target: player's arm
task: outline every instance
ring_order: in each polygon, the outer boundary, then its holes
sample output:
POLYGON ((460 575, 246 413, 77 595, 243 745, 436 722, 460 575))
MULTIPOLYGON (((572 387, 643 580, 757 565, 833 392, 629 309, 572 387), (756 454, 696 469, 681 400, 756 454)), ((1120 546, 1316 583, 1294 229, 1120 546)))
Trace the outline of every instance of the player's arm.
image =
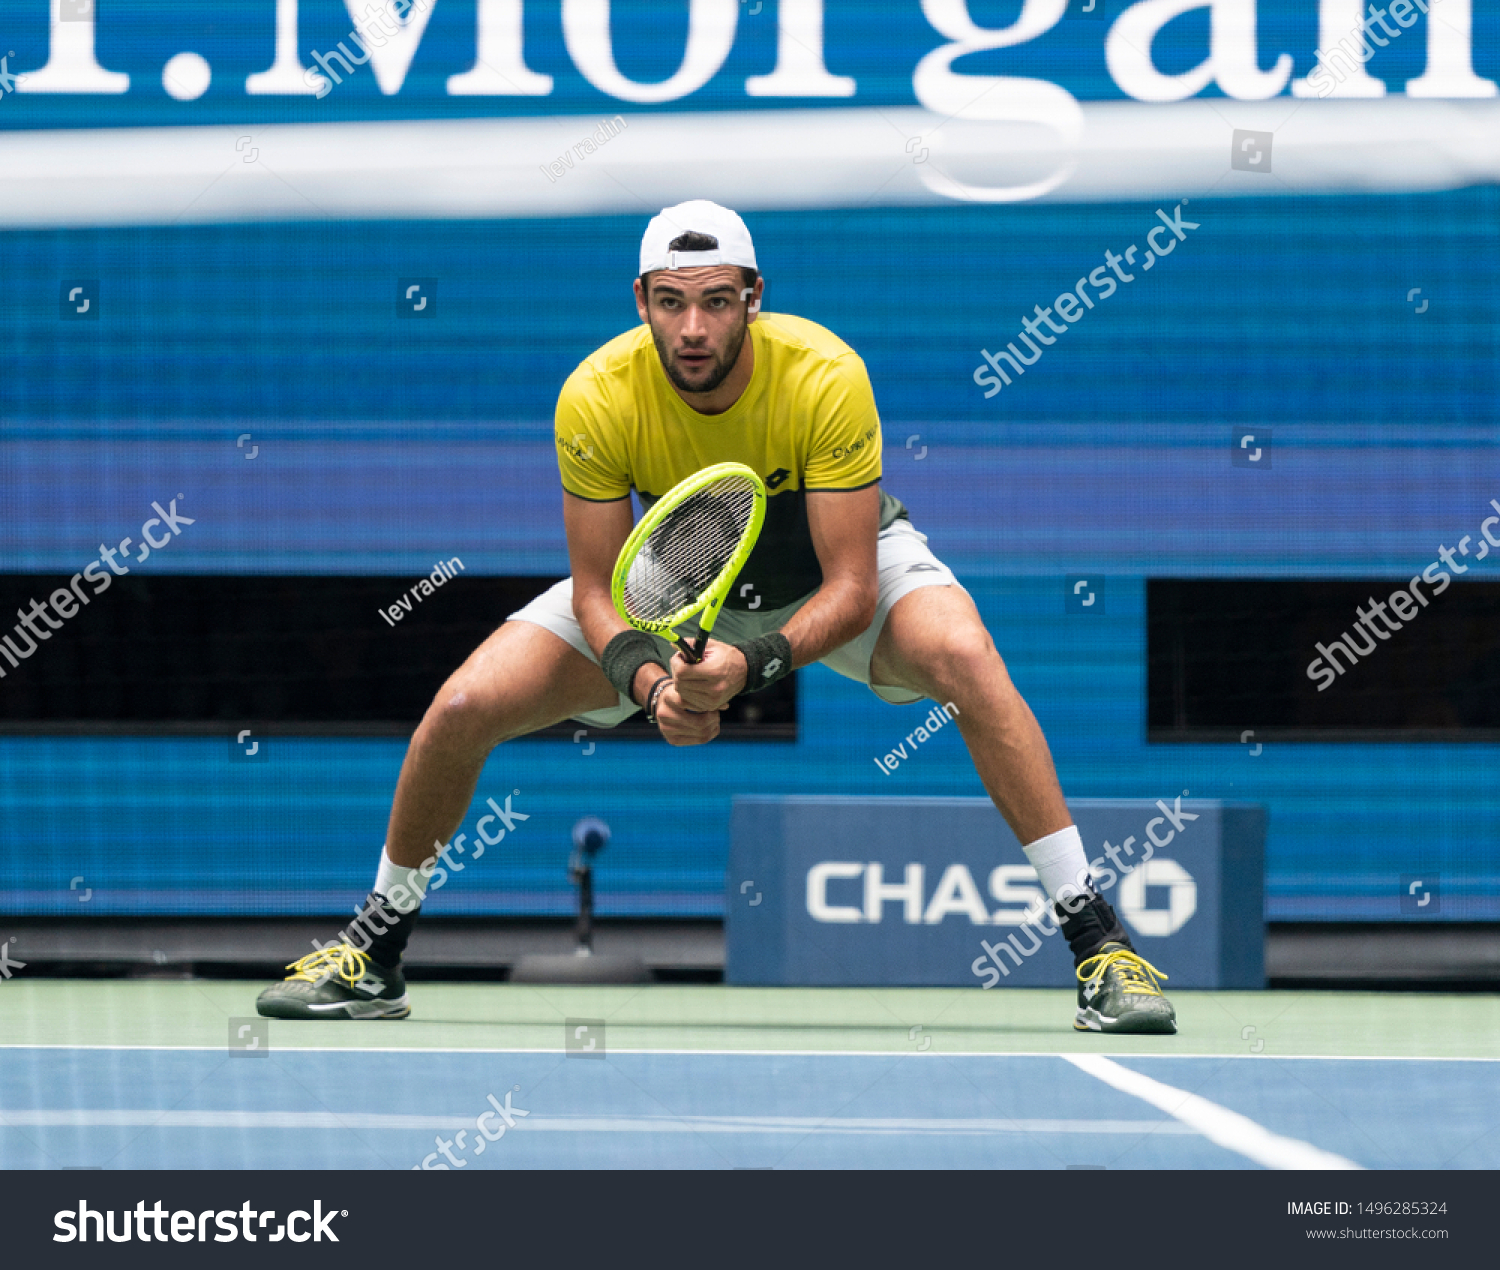
MULTIPOLYGON (((806 495, 810 535, 824 576, 820 587, 780 631, 790 644, 794 668, 810 664, 859 635, 874 618, 878 599, 877 558, 880 506, 880 487, 876 484, 855 490, 808 491, 806 495)), ((690 664, 678 653, 671 662, 677 691, 688 708, 718 710, 745 687, 748 669, 744 655, 735 647, 710 640, 702 663, 690 664)))
MULTIPOLYGON (((576 496, 564 489, 564 524, 573 583, 573 609, 585 638, 595 655, 602 658, 605 647, 617 634, 631 629, 614 607, 610 587, 615 562, 634 524, 630 497, 607 501, 596 501, 576 496)), ((701 744, 714 738, 720 729, 717 710, 696 714, 688 712, 674 687, 667 687, 658 702, 656 716, 665 739, 672 745, 701 744)), ((652 661, 637 669, 630 694, 637 704, 644 705, 650 689, 668 671, 652 661)))
POLYGON ((878 596, 878 546, 880 507, 879 483, 858 490, 838 491, 808 490, 806 500, 810 533, 824 581, 808 602, 793 615, 781 632, 791 644, 794 668, 810 664, 861 634, 874 619, 878 596))
MULTIPOLYGON (((630 628, 614 608, 609 588, 614 563, 633 526, 633 510, 629 496, 613 501, 596 501, 579 497, 564 490, 564 526, 573 581, 573 610, 588 643, 598 657, 613 636, 630 628)), ((648 679, 652 668, 649 664, 638 671, 635 687, 648 686, 662 671, 648 679)))

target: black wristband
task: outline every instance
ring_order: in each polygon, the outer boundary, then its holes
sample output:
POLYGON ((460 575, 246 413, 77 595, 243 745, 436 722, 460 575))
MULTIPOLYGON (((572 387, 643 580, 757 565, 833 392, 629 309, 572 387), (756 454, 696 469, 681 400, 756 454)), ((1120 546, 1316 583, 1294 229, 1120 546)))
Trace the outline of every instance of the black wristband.
POLYGON ((793 670, 791 648, 788 639, 779 632, 774 632, 734 646, 745 657, 747 672, 744 693, 760 691, 789 674, 793 670))
POLYGON ((601 668, 616 690, 628 700, 634 702, 633 687, 637 673, 643 665, 655 663, 665 671, 654 637, 642 631, 631 629, 616 634, 606 645, 600 659, 601 668))

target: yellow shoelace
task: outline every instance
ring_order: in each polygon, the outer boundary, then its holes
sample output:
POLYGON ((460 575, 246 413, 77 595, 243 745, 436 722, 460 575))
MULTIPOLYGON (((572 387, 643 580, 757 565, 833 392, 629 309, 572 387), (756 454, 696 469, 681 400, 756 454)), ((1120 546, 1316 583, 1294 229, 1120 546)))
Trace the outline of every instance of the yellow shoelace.
POLYGON ((347 943, 341 944, 312 953, 285 967, 295 973, 288 976, 288 981, 301 980, 316 983, 333 976, 342 979, 352 987, 364 977, 368 966, 368 956, 347 943))
POLYGON ((1096 954, 1079 965, 1077 975, 1080 982, 1102 978, 1109 969, 1116 968, 1122 981, 1122 991, 1127 994, 1150 995, 1162 995, 1157 979, 1166 980, 1167 976, 1135 953, 1127 949, 1118 948, 1108 952, 1096 954))

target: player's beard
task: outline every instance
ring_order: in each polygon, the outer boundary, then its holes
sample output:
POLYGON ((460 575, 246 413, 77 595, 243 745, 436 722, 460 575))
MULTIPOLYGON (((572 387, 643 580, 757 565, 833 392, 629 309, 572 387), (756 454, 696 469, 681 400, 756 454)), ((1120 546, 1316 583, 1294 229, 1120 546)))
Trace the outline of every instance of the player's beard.
POLYGON ((708 364, 706 377, 697 382, 688 379, 682 373, 675 356, 653 324, 651 328, 652 336, 660 361, 669 380, 681 393, 702 394, 713 392, 725 381, 737 363, 748 328, 748 320, 742 317, 737 327, 728 337, 720 353, 708 364))

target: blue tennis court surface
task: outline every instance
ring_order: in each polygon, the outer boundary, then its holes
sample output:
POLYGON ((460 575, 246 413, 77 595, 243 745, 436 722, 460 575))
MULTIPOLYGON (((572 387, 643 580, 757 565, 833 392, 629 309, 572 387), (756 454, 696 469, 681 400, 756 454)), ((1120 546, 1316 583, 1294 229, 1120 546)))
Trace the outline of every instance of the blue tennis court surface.
POLYGON ((47 980, 16 977, 0 986, 0 1167, 5 1169, 828 1168, 1500 1169, 1500 998, 1476 995, 1192 991, 1174 995, 1181 1031, 1166 1037, 1110 1037, 1072 1032, 1073 994, 1046 990, 732 988, 714 984, 607 987, 414 983, 412 1018, 376 1024, 259 1020, 253 1008, 261 984, 200 980, 47 980))
MULTIPOLYGON (((532 1052, 284 1051, 261 1058, 201 1050, 15 1048, 6 1052, 0 1080, 0 1168, 222 1169, 245 1168, 641 1168, 1237 1168, 1301 1164, 1296 1154, 1258 1158, 1248 1137, 1216 1142, 1202 1129, 1102 1080, 1062 1055, 611 1053, 601 1059, 532 1052)), ((1241 1134, 1325 1153, 1329 1167, 1500 1168, 1495 1106, 1496 1067, 1485 1061, 1212 1058, 1107 1059, 1114 1067, 1227 1112, 1241 1134)))

